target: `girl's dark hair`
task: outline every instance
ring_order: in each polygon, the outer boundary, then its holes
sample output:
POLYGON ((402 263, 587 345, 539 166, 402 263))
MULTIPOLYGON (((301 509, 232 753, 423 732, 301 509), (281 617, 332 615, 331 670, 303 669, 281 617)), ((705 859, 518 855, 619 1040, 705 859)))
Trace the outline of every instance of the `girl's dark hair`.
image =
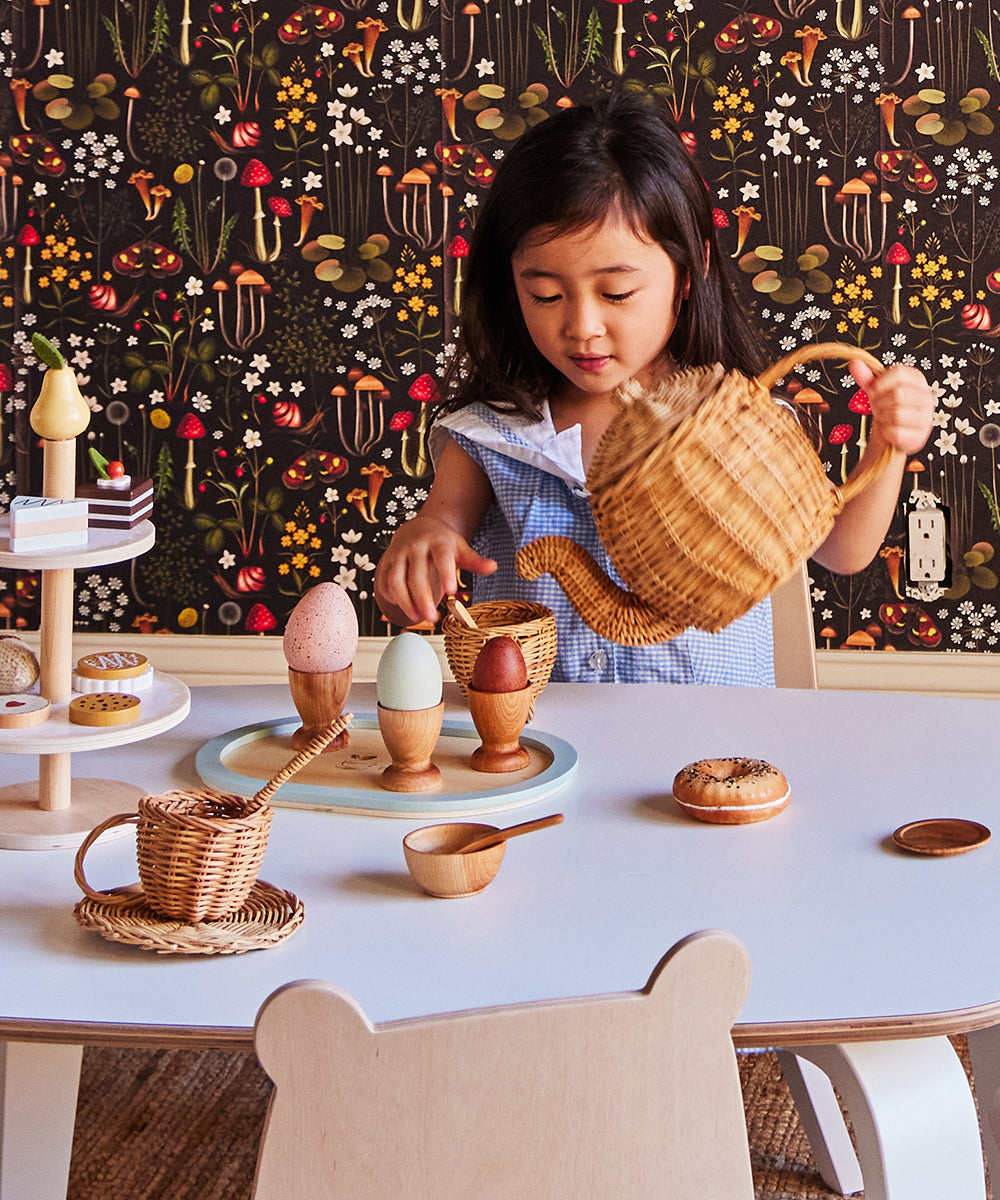
POLYGON ((446 375, 445 411, 479 401, 501 411, 515 411, 538 420, 541 402, 550 394, 559 374, 537 351, 524 324, 514 286, 511 258, 526 236, 540 227, 550 227, 554 234, 573 232, 601 222, 611 210, 621 213, 634 232, 657 242, 691 284, 688 298, 681 307, 667 347, 680 367, 718 363, 754 376, 764 367, 759 335, 753 331, 732 287, 718 243, 707 189, 662 100, 621 89, 600 103, 567 109, 535 126, 518 140, 500 164, 476 223, 466 267, 459 346, 446 375))

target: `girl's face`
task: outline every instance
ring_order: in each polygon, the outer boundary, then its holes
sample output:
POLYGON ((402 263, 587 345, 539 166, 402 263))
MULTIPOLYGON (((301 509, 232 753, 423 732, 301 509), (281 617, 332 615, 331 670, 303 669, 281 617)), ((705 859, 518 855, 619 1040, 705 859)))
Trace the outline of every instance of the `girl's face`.
POLYGON ((567 381, 559 396, 565 400, 606 399, 613 390, 632 377, 646 382, 653 366, 670 366, 665 350, 686 285, 670 257, 656 243, 637 236, 619 215, 611 214, 601 225, 553 236, 546 228, 529 233, 511 259, 514 283, 527 330, 538 351, 567 381))

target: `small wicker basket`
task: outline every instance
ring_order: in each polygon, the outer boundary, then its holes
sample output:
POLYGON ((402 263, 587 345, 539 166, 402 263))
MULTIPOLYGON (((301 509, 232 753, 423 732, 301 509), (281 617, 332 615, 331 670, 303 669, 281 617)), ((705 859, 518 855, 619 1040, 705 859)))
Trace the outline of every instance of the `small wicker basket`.
POLYGON ((892 451, 857 472, 843 488, 834 488, 804 430, 792 414, 770 396, 770 388, 797 363, 823 358, 860 359, 878 373, 883 366, 866 352, 841 344, 818 344, 785 357, 754 381, 718 365, 679 371, 642 395, 623 394, 623 405, 598 444, 586 478, 599 536, 628 590, 620 589, 579 546, 563 536, 543 537, 517 551, 516 570, 527 580, 548 573, 555 577, 584 621, 600 635, 624 645, 647 645, 665 640, 692 626, 715 633, 746 612, 792 574, 824 540, 847 499, 861 491, 884 467, 892 451))
POLYGON ((446 656, 453 675, 463 694, 467 696, 469 680, 479 653, 490 637, 505 636, 513 638, 519 645, 525 660, 533 701, 539 696, 547 684, 555 661, 557 649, 557 634, 555 618, 550 609, 538 603, 512 600, 486 601, 472 606, 467 610, 478 628, 472 629, 456 615, 449 612, 442 624, 446 656))
POLYGON ((112 816, 91 830, 77 852, 74 875, 77 883, 87 896, 104 904, 129 907, 147 904, 162 916, 192 924, 228 917, 244 906, 257 878, 267 844, 273 810, 266 799, 250 798, 206 789, 190 791, 175 791, 139 798, 137 813, 112 816), (104 831, 127 822, 137 824, 137 856, 142 893, 131 891, 96 892, 87 884, 83 869, 84 854, 104 831))

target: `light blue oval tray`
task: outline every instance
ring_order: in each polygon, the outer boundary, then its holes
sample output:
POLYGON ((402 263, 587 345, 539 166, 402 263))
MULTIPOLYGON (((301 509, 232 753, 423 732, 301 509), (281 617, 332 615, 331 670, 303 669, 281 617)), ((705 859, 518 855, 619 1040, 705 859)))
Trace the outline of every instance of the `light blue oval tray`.
MULTIPOLYGON (((467 763, 480 738, 472 723, 445 721, 433 760, 442 771, 442 787, 439 791, 415 794, 387 791, 379 785, 381 770, 390 763, 373 714, 356 714, 349 729, 350 743, 344 750, 327 752, 309 761, 299 773, 283 784, 270 801, 275 806, 408 818, 451 814, 478 814, 529 805, 565 789, 575 772, 578 759, 576 749, 562 738, 534 729, 523 731, 520 740, 532 759, 525 770, 508 774, 488 774, 474 771, 467 763)), ((195 766, 204 783, 225 792, 251 795, 295 756, 289 739, 300 723, 298 718, 283 718, 235 729, 206 742, 197 753, 195 766)))

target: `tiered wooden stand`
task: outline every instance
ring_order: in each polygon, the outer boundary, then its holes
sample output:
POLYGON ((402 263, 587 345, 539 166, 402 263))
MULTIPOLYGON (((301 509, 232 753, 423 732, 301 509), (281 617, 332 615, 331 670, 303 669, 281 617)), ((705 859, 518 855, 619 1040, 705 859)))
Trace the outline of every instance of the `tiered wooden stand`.
POLYGON ((155 540, 154 526, 147 520, 128 530, 90 530, 87 546, 64 550, 17 553, 10 551, 9 519, 0 517, 0 568, 42 572, 40 691, 51 703, 49 720, 25 729, 0 730, 0 753, 38 755, 39 780, 0 787, 0 849, 52 849, 78 846, 91 829, 112 814, 133 809, 145 789, 136 785, 100 779, 71 779, 71 754, 145 740, 178 724, 190 710, 190 693, 182 681, 154 670, 153 687, 142 690, 140 718, 127 725, 94 728, 69 723, 67 706, 72 694, 73 571, 129 561, 152 548, 155 540))

